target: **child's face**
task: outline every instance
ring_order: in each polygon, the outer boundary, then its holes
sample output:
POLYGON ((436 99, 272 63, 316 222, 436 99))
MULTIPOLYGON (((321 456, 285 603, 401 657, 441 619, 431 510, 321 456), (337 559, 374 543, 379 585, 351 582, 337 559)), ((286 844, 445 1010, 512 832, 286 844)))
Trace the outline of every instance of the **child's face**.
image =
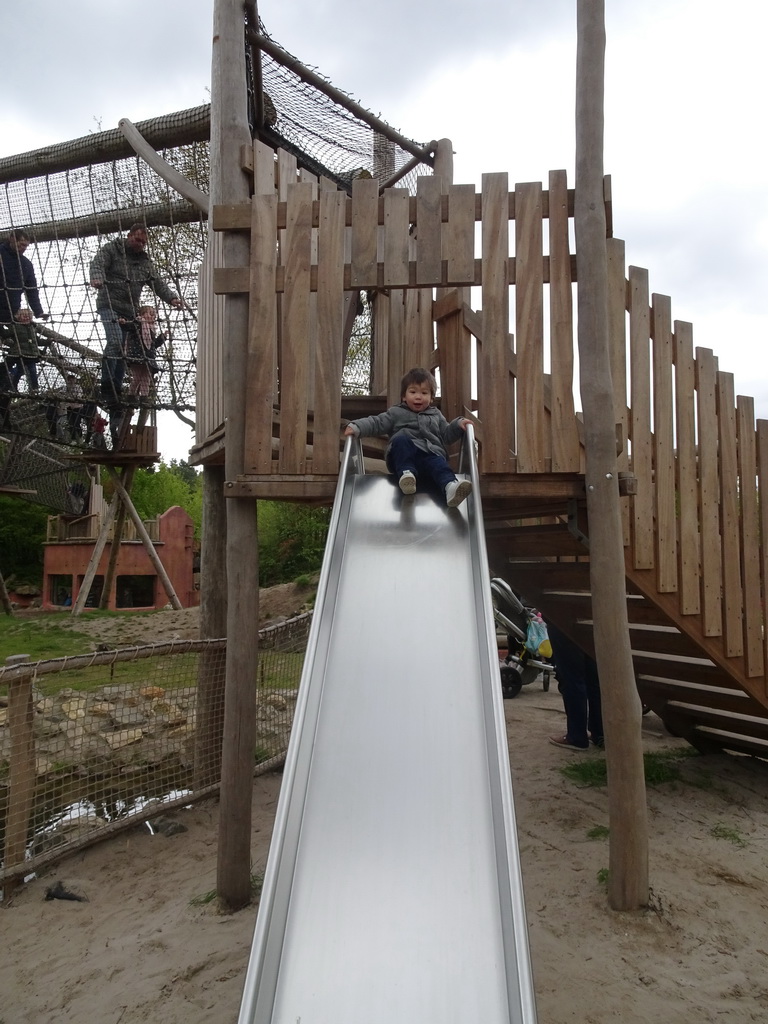
POLYGON ((140 311, 140 318, 146 322, 150 323, 154 323, 156 320, 156 311, 154 308, 151 308, 140 311))
POLYGON ((403 398, 407 406, 411 411, 418 412, 425 410, 431 405, 432 397, 431 390, 427 382, 419 384, 415 383, 408 385, 403 398))
POLYGON ((17 322, 22 323, 30 323, 32 320, 32 314, 30 310, 25 308, 22 308, 17 312, 16 317, 17 322))

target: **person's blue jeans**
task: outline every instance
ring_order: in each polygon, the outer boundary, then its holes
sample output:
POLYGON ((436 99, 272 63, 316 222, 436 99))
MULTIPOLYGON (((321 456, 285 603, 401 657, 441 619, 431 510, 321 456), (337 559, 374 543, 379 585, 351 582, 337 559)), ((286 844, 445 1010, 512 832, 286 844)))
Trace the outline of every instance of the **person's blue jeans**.
POLYGON ((386 459, 388 468, 399 479, 403 472, 410 470, 418 480, 430 479, 442 492, 449 483, 457 479, 447 460, 444 456, 420 449, 405 433, 397 433, 391 440, 386 459))
POLYGON ((24 357, 9 357, 6 363, 10 379, 15 391, 23 373, 26 375, 27 380, 30 391, 38 391, 38 385, 37 359, 24 357))
POLYGON ((599 681, 596 662, 551 623, 547 622, 548 634, 552 648, 557 678, 566 716, 568 742, 578 747, 589 748, 590 738, 597 744, 603 744, 603 729, 599 681))
POLYGON ((103 354, 101 370, 101 389, 103 401, 107 408, 120 402, 125 369, 123 341, 123 331, 116 314, 108 310, 99 310, 98 313, 103 325, 106 342, 103 354))

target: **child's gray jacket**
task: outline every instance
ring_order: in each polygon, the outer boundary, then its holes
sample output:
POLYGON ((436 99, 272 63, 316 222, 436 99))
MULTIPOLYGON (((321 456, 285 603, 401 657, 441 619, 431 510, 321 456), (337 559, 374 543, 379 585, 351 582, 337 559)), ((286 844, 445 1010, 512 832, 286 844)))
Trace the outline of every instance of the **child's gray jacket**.
POLYGON ((449 423, 437 407, 431 406, 419 413, 414 412, 403 402, 383 413, 354 420, 349 424, 358 436, 385 436, 389 438, 388 453, 392 439, 396 434, 405 433, 419 449, 447 457, 446 446, 461 438, 464 433, 460 425, 461 416, 449 423))

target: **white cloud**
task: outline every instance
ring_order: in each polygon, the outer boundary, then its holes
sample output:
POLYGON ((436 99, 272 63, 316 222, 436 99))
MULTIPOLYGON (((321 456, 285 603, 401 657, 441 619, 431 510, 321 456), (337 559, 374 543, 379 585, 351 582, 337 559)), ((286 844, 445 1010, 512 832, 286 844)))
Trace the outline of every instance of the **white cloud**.
MULTIPOLYGON (((768 417, 768 373, 763 356, 768 338, 764 280, 768 274, 768 171, 763 154, 768 65, 764 56, 768 10, 752 0, 732 0, 725 8, 712 0, 612 0, 607 5, 605 170, 613 176, 615 234, 625 239, 628 262, 648 268, 652 290, 672 296, 674 317, 693 321, 695 342, 717 350, 721 367, 737 373, 737 390, 754 394, 760 415, 768 417)), ((394 0, 386 7, 363 0, 352 11, 339 0, 294 3, 260 0, 259 11, 273 38, 408 136, 423 141, 446 136, 454 141, 456 180, 479 184, 483 171, 507 170, 511 181, 546 180, 549 169, 566 168, 573 185, 576 30, 574 0, 478 0, 469 7, 458 0, 394 0)), ((136 0, 129 6, 82 0, 52 6, 49 0, 27 0, 3 16, 19 46, 6 46, 4 56, 6 86, 0 120, 0 152, 8 154, 86 134, 100 123, 113 128, 122 115, 137 120, 205 102, 210 75, 211 0, 136 0)))

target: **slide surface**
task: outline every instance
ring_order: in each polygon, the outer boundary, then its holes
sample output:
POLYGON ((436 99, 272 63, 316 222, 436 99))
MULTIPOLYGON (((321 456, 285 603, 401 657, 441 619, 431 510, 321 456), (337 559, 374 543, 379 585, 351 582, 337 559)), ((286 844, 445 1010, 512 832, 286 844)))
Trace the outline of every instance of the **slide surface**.
POLYGON ((354 438, 347 441, 301 686, 238 1024, 515 1024, 536 1022, 489 580, 470 427, 468 452, 475 493, 459 509, 449 510, 429 493, 403 497, 392 478, 361 473, 362 451, 354 438))

